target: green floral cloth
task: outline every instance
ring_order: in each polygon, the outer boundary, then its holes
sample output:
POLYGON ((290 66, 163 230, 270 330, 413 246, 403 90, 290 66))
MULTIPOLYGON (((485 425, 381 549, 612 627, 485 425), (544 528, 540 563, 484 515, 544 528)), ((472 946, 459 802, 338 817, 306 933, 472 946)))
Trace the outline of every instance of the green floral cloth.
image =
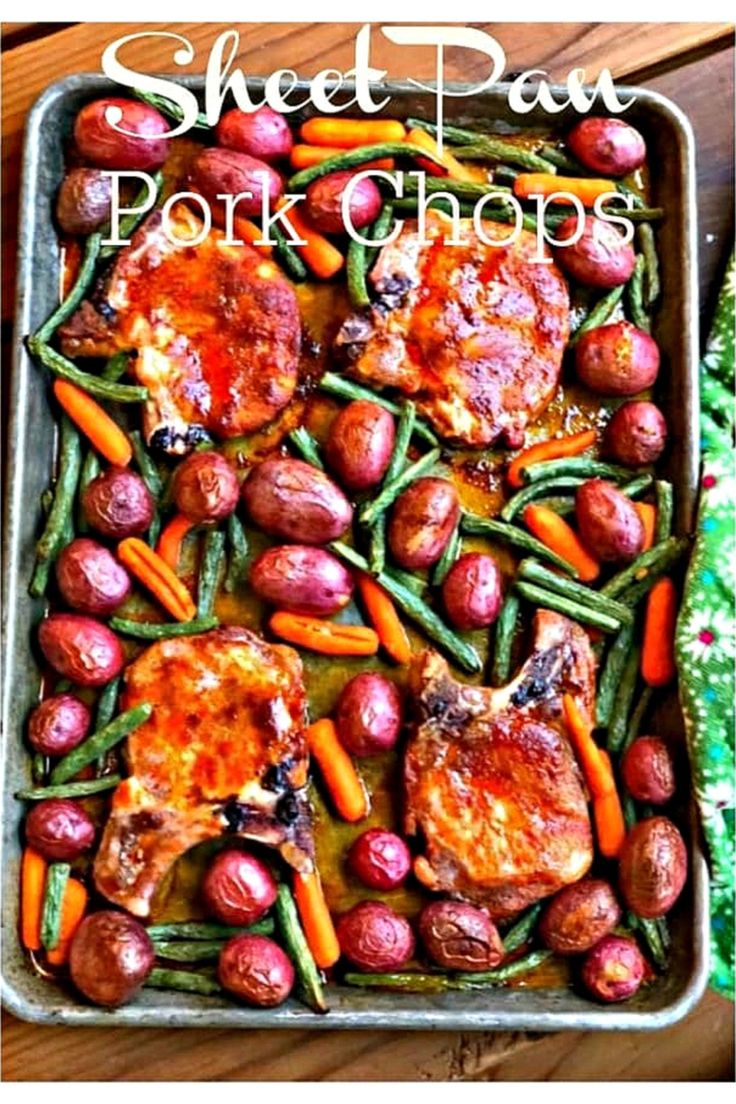
POLYGON ((694 551, 688 570, 683 601, 678 620, 676 646, 682 703, 695 791, 710 855, 711 881, 711 983, 716 990, 734 999, 734 812, 736 801, 734 774, 734 663, 736 659, 736 618, 734 609, 736 554, 734 507, 736 500, 736 456, 733 443, 734 419, 734 260, 732 256, 701 368, 701 414, 702 460, 701 490, 694 551))

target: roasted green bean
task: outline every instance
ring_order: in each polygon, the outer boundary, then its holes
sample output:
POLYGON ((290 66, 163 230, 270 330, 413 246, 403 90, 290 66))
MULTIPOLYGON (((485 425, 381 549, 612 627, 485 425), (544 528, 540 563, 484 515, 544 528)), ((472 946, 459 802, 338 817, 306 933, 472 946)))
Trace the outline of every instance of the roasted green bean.
POLYGON ((146 929, 149 936, 153 941, 175 940, 194 941, 226 940, 232 937, 244 934, 252 934, 271 935, 274 930, 274 923, 272 919, 266 918, 248 926, 240 926, 226 925, 214 922, 185 921, 181 922, 169 922, 152 925, 146 929))
POLYGON ((494 686, 505 685, 509 678, 511 667, 511 655, 514 636, 516 631, 520 602, 517 594, 512 591, 507 595, 496 624, 492 668, 492 682, 494 686))
POLYGON ((148 398, 148 391, 146 387, 116 383, 80 370, 73 363, 49 346, 34 338, 29 339, 27 343, 30 352, 55 375, 72 383, 93 396, 106 400, 124 403, 143 402, 148 398))
POLYGON ((51 772, 50 781, 52 785, 64 783, 73 778, 84 767, 96 760, 106 751, 117 744, 150 717, 153 710, 151 704, 143 703, 121 714, 103 728, 97 731, 60 760, 51 772))
POLYGON ((226 531, 230 550, 228 565, 224 583, 224 590, 228 593, 232 593, 235 589, 237 582, 245 577, 245 572, 248 555, 248 543, 244 528, 234 511, 228 518, 226 531))
POLYGON ((301 426, 287 434, 289 439, 300 454, 303 460, 315 467, 324 470, 324 465, 320 455, 318 443, 306 427, 301 426))
POLYGON ((122 780, 119 775, 107 775, 101 778, 32 788, 15 792, 16 800, 31 801, 45 800, 49 798, 70 798, 91 796, 115 788, 122 780))
POLYGON ((441 454, 440 449, 434 449, 429 452, 403 470, 392 482, 386 483, 375 498, 362 506, 359 512, 359 520, 363 525, 370 526, 380 514, 384 512, 411 483, 427 472, 435 465, 441 454))
POLYGON ((461 519, 460 528, 463 533, 490 537, 504 543, 514 546, 557 565, 573 576, 577 576, 577 569, 571 564, 534 537, 515 526, 495 519, 485 518, 470 514, 464 514, 461 519))
POLYGON ((587 316, 577 328, 568 341, 568 348, 573 348, 584 334, 608 322, 622 298, 624 291, 624 285, 620 285, 605 294, 593 307, 587 316))
POLYGON ((633 624, 633 614, 627 606, 615 600, 602 595, 591 588, 576 582, 549 570, 534 560, 525 558, 518 567, 519 577, 559 594, 579 604, 607 615, 617 620, 622 624, 633 624))
POLYGON ((508 955, 516 951, 528 941, 536 925, 542 909, 541 903, 537 903, 528 909, 503 936, 503 945, 505 954, 508 955))
POLYGON ((620 678, 611 709, 606 746, 609 752, 619 752, 624 742, 632 703, 636 692, 641 654, 641 648, 634 644, 628 654, 620 678))
POLYGON ((634 633, 633 624, 629 623, 623 626, 610 647, 600 677, 596 705, 596 721, 599 727, 607 727, 609 722, 614 700, 628 657, 633 646, 634 633))
POLYGON ((302 929, 295 903, 291 891, 283 881, 279 886, 278 893, 274 908, 283 941, 296 970, 301 990, 306 1004, 316 1012, 325 1014, 328 1010, 328 1005, 319 972, 302 929))
POLYGON ((387 142, 378 144, 364 146, 343 151, 317 164, 304 169, 292 176, 288 182, 288 192, 293 193, 298 192, 317 179, 334 172, 357 167, 370 161, 387 158, 411 158, 422 161, 429 161, 440 167, 443 167, 441 159, 430 152, 407 142, 387 142))
POLYGON ((41 943, 46 951, 54 950, 58 944, 60 935, 64 894, 71 870, 69 862, 53 862, 48 867, 42 907, 41 926, 41 943))
POLYGON ((213 978, 203 974, 191 971, 154 968, 145 980, 144 987, 193 993, 204 995, 217 995, 223 992, 218 982, 213 978))
POLYGON ((555 592, 521 581, 516 581, 515 586, 521 596, 539 606, 557 611, 577 621, 589 624, 606 632, 614 633, 620 631, 622 621, 598 610, 569 599, 555 592))
MULTIPOLYGON (((376 403, 396 415, 400 414, 401 406, 379 394, 361 386, 342 376, 327 372, 321 378, 319 382, 320 389, 332 395, 351 400, 366 400, 376 403)), ((413 430, 414 434, 433 446, 438 446, 438 438, 426 423, 418 417, 414 423, 413 430)))
POLYGON ((651 323, 644 305, 644 297, 643 282, 646 262, 643 254, 637 254, 635 266, 626 288, 627 301, 631 320, 638 329, 648 334, 651 332, 651 323))
POLYGON ((130 620, 121 618, 112 618, 109 623, 110 627, 115 631, 128 636, 146 640, 157 640, 174 638, 197 634, 218 627, 219 621, 216 616, 196 617, 188 622, 165 622, 159 623, 130 620))
POLYGON ((35 335, 35 340, 40 343, 46 344, 60 325, 67 320, 77 308, 87 292, 93 280, 96 266, 100 251, 100 245, 102 236, 98 231, 89 235, 86 239, 80 267, 75 283, 62 302, 38 330, 35 335))
POLYGON ((224 559, 225 534, 222 530, 210 529, 205 534, 197 587, 198 602, 197 613, 198 620, 208 620, 214 616, 214 606, 218 582, 224 559))

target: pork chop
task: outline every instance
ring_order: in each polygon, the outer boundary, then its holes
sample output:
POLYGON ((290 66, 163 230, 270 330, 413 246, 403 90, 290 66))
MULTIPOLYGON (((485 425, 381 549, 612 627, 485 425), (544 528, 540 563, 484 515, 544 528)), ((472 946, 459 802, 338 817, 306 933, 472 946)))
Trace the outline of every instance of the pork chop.
POLYGON ((432 651, 416 658, 411 675, 416 707, 416 722, 405 756, 406 830, 424 840, 424 854, 415 861, 415 874, 429 889, 448 892, 486 907, 494 918, 502 919, 580 879, 590 867, 593 855, 589 813, 576 762, 561 726, 562 694, 571 692, 585 716, 593 715, 595 664, 586 634, 578 625, 551 611, 541 610, 536 614, 534 649, 515 679, 506 687, 495 689, 465 685, 452 678, 445 660, 432 651))
POLYGON ((154 707, 151 717, 128 737, 127 757, 130 774, 115 790, 111 811, 94 864, 95 885, 104 896, 138 916, 147 917, 157 886, 176 859, 194 845, 229 832, 275 847, 289 864, 306 873, 312 866, 312 840, 306 792, 308 754, 304 733, 306 709, 301 662, 293 648, 268 644, 245 628, 226 627, 203 634, 165 640, 150 645, 126 670, 123 708, 130 708, 147 701, 154 707))
MULTIPOLYGON (((555 395, 569 331, 569 296, 566 281, 553 263, 533 263, 537 238, 526 230, 510 245, 487 245, 476 235, 472 220, 460 219, 459 244, 447 244, 449 222, 442 214, 428 211, 426 245, 421 243, 416 222, 408 221, 395 241, 382 249, 370 278, 378 298, 368 312, 349 316, 338 335, 337 346, 347 355, 349 375, 372 385, 395 388, 416 400, 418 407, 444 439, 482 448, 502 437, 511 448, 522 445, 525 428, 536 419, 555 395)), ((484 234, 493 241, 509 236, 509 226, 484 221, 484 234)))
MULTIPOLYGON (((109 356, 122 350, 133 350, 132 369, 138 381, 150 390, 144 410, 144 433, 148 443, 172 453, 184 453, 207 431, 220 439, 253 432, 268 424, 290 400, 296 387, 301 336, 299 310, 294 288, 274 264, 249 245, 224 246, 224 235, 215 229, 198 245, 176 244, 164 233, 161 212, 154 212, 137 231, 128 247, 122 248, 100 286, 60 330, 62 352, 69 357, 109 356)), ((182 201, 171 209, 172 234, 180 241, 194 240, 201 230, 201 222, 182 201)))

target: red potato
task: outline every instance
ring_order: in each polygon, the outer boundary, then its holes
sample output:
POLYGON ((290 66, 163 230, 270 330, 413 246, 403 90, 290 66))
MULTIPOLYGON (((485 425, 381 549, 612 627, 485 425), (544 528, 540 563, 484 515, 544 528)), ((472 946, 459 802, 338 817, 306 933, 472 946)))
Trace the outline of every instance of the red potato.
POLYGON ((629 562, 642 552, 645 541, 644 525, 632 501, 620 492, 615 485, 601 479, 590 479, 577 489, 575 511, 578 531, 583 542, 598 560, 606 562, 629 562))
POLYGON ((443 601, 451 622, 460 630, 470 630, 488 626, 496 620, 501 608, 503 597, 501 572, 492 556, 479 553, 466 553, 458 558, 449 570, 442 587, 443 601))
POLYGON ((70 800, 57 798, 41 801, 34 805, 26 818, 25 827, 26 842, 49 861, 71 862, 90 849, 95 839, 95 825, 80 804, 70 800))
POLYGON ((99 170, 90 168, 76 168, 68 172, 62 182, 57 199, 56 214, 59 225, 64 233, 77 235, 87 235, 99 228, 110 217, 112 190, 111 177, 99 170))
POLYGON ((584 961, 582 969, 582 980, 586 988, 592 995, 605 1002, 615 1002, 628 999, 637 991, 644 977, 646 964, 642 955, 635 942, 629 938, 608 935, 589 951, 584 961))
MULTIPOLYGON (((324 234, 341 234, 346 232, 347 226, 343 218, 342 206, 343 196, 348 185, 356 174, 354 170, 346 170, 328 174, 312 182, 307 188, 304 210, 313 226, 324 234)), ((354 230, 359 230, 373 223, 380 212, 382 204, 381 194, 375 182, 369 178, 364 178, 353 187, 350 197, 349 206, 350 222, 354 230)))
POLYGON ((403 884, 411 870, 411 855, 405 842, 393 832, 380 828, 372 828, 362 833, 354 842, 348 854, 348 866, 364 885, 372 889, 388 891, 403 884))
POLYGON ((169 146, 167 139, 161 136, 171 129, 164 117, 154 107, 137 101, 114 97, 106 97, 85 105, 77 115, 74 127, 74 139, 77 147, 84 158, 99 168, 121 170, 155 170, 162 166, 168 154, 169 146), (127 133, 118 131, 105 119, 108 108, 118 109, 123 115, 114 125, 127 133))
POLYGON ((56 561, 55 570, 58 587, 65 603, 78 612, 101 617, 110 615, 131 593, 131 581, 127 572, 108 549, 94 541, 86 538, 77 538, 63 549, 56 561))
POLYGON ((261 600, 288 611, 309 616, 328 617, 348 605, 353 591, 352 576, 337 558, 323 549, 301 545, 286 545, 269 548, 258 557, 250 569, 250 583, 255 593, 261 600))
POLYGON ((76 988, 93 1003, 109 1007, 116 1007, 130 1001, 154 967, 154 950, 152 942, 144 927, 129 915, 117 911, 105 910, 90 914, 82 920, 72 940, 69 961, 71 978, 76 988))
POLYGON ((642 166, 646 157, 646 148, 643 137, 637 130, 621 119, 597 117, 589 117, 580 121, 567 136, 567 143, 574 156, 588 169, 605 177, 623 177, 642 166))
POLYGON ((446 479, 428 477, 415 480, 399 497, 394 505, 388 527, 388 544, 393 557, 399 565, 409 570, 418 570, 429 567, 440 558, 456 526, 460 511, 459 499, 454 485, 446 479))
POLYGON ((173 497, 179 511, 196 524, 219 522, 234 512, 238 502, 240 487, 234 470, 223 456, 213 451, 191 452, 176 469, 173 486, 173 497))
MULTIPOLYGON (((556 245, 553 250, 556 261, 566 274, 582 284, 600 288, 612 288, 628 282, 635 266, 635 253, 631 243, 625 243, 616 226, 594 216, 586 215, 581 236, 573 244, 565 246, 556 245)), ((557 227, 556 240, 561 243, 577 234, 577 215, 572 215, 557 227)))
POLYGON ((243 217, 260 216, 262 212, 264 192, 268 197, 268 207, 273 211, 284 190, 281 176, 266 162, 234 150, 211 147, 203 150, 193 161, 190 173, 190 181, 198 192, 210 203, 214 221, 224 224, 224 202, 218 199, 218 195, 236 195, 250 192, 235 204, 235 214, 243 217))
POLYGON ((540 935, 545 945, 556 953, 566 955, 586 952, 614 929, 620 920, 621 910, 610 884, 602 879, 587 878, 566 887, 554 896, 543 912, 540 922, 540 935))
POLYGON ((254 111, 248 112, 235 108, 222 115, 216 127, 217 145, 242 153, 269 163, 288 157, 293 147, 293 136, 286 118, 266 104, 254 111))
POLYGON ((673 796, 676 790, 676 779, 674 758, 666 741, 656 736, 642 736, 635 740, 625 752, 621 765, 621 776, 628 791, 636 800, 656 805, 666 804, 673 796))
POLYGON ((38 632, 39 644, 46 660, 58 673, 80 686, 103 686, 121 673, 125 662, 124 652, 119 639, 106 625, 89 617, 70 613, 52 613, 40 623, 38 632))
POLYGON ((646 818, 635 824, 627 834, 620 856, 619 869, 619 883, 622 895, 628 907, 638 916, 653 919, 665 915, 674 905, 683 889, 687 875, 687 851, 680 832, 670 819, 662 816, 646 818))
POLYGON ((289 995, 295 982, 295 973, 291 962, 281 947, 268 937, 246 933, 229 940, 221 950, 218 965, 218 977, 221 985, 233 995, 249 1004, 260 1007, 274 1007, 280 1005, 289 995))
POLYGON ((419 918, 419 935, 428 955, 436 964, 446 969, 465 971, 482 971, 492 969, 499 965, 504 956, 503 943, 494 923, 482 909, 457 901, 446 900, 432 902, 423 909, 419 918))
POLYGON ((234 925, 249 925, 261 919, 276 900, 278 886, 268 866, 254 855, 234 848, 229 848, 220 852, 209 866, 202 885, 202 892, 208 911, 223 923, 234 925))
POLYGON ((384 676, 373 672, 364 672, 350 680, 343 689, 336 708, 335 721, 340 741, 351 754, 358 756, 369 756, 379 754, 392 749, 398 740, 402 722, 402 705, 400 693, 394 683, 384 676))
POLYGON ((379 901, 365 901, 356 905, 340 917, 336 927, 336 933, 342 954, 358 969, 365 972, 381 972, 399 969, 407 963, 414 953, 415 941, 412 930, 407 920, 379 901))
POLYGON ((594 328, 583 335, 575 348, 575 368, 580 381, 598 394, 613 396, 630 396, 652 387, 657 378, 660 365, 660 356, 657 344, 651 337, 628 322, 622 321, 594 328))
POLYGON ((326 453, 328 465, 342 485, 352 491, 366 490, 376 485, 383 477, 390 462, 395 440, 395 422, 390 412, 370 401, 359 400, 349 404, 341 410, 332 424, 327 442, 326 453))
POLYGON ((604 436, 604 447, 606 454, 619 463, 633 468, 654 463, 659 459, 665 447, 667 439, 667 424, 662 413, 654 403, 640 400, 626 402, 615 412, 606 428, 604 436))
POLYGON ((285 458, 274 458, 260 463, 254 468, 242 487, 242 496, 251 519, 268 535, 304 544, 325 544, 340 537, 352 523, 353 508, 339 487, 323 472, 300 460, 285 458))
POLYGON ((32 712, 29 720, 28 737, 29 742, 34 749, 44 755, 57 756, 65 755, 84 740, 90 729, 92 721, 91 713, 87 706, 72 694, 62 693, 48 698, 39 704, 32 712))
POLYGON ((127 468, 111 466, 90 482, 84 490, 81 501, 85 519, 92 528, 106 537, 118 539, 141 534, 149 528, 155 511, 155 504, 150 491, 141 477, 127 468))

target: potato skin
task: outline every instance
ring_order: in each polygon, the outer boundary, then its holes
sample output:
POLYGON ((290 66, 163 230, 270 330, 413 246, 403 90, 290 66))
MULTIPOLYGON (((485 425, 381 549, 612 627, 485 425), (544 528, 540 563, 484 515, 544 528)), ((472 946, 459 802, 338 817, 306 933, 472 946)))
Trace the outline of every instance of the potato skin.
POLYGON ((323 549, 305 545, 283 545, 269 548, 259 556, 250 569, 250 583, 257 596, 262 600, 285 610, 309 616, 327 617, 339 611, 349 602, 353 589, 352 576, 337 558, 323 549))
POLYGON ((450 569, 442 586, 443 601, 449 617, 455 627, 461 630, 470 630, 488 626, 496 620, 501 608, 503 597, 501 572, 492 556, 479 553, 467 553, 460 556, 450 569))
POLYGON ((388 971, 401 968, 414 955, 415 939, 408 921, 380 901, 365 901, 356 905, 340 917, 336 927, 336 932, 342 953, 355 967, 364 972, 379 971, 388 971))
POLYGON ((430 477, 415 480, 399 497, 394 505, 388 527, 388 544, 393 557, 399 565, 409 570, 416 570, 429 567, 439 559, 450 538, 459 518, 460 508, 456 489, 448 480, 430 477))
POLYGON ((173 487, 174 500, 180 512, 197 524, 220 521, 229 516, 237 506, 240 490, 239 484, 234 470, 223 456, 215 452, 193 452, 180 463, 175 472, 173 487))
POLYGON ((77 989, 93 1003, 109 1007, 116 1007, 129 1001, 144 982, 154 965, 154 951, 152 942, 143 926, 127 914, 110 909, 89 914, 80 924, 72 940, 69 959, 71 978, 77 989))
POLYGON ((219 852, 209 866, 202 884, 202 895, 209 913, 224 924, 237 925, 249 925, 260 920, 276 900, 277 886, 271 871, 262 860, 247 852, 232 847, 219 852))
POLYGON ((37 802, 31 809, 25 821, 25 832, 27 843, 48 860, 70 862, 77 858, 91 847, 94 841, 95 829, 94 823, 79 803, 67 799, 53 798, 37 802))
POLYGON ((269 163, 287 157, 290 153, 293 146, 293 136, 286 118, 266 104, 251 113, 234 108, 222 115, 216 127, 217 145, 242 153, 269 163))
POLYGON ((281 947, 268 937, 246 933, 229 940, 221 950, 218 966, 218 977, 222 986, 235 996, 249 1004, 261 1007, 276 1007, 285 1001, 294 986, 295 972, 291 962, 281 947))
POLYGON ((398 887, 406 880, 411 868, 411 856, 406 842, 394 833, 377 827, 369 829, 356 838, 348 854, 348 866, 364 885, 370 888, 387 891, 398 887))
POLYGON ((161 136, 171 128, 161 113, 151 106, 135 100, 115 97, 106 97, 94 101, 84 106, 77 115, 74 127, 74 139, 78 149, 84 158, 99 168, 123 170, 127 169, 144 170, 155 170, 162 166, 168 154, 170 142, 161 136), (105 111, 111 106, 119 108, 122 112, 121 121, 115 125, 133 134, 124 134, 113 128, 105 119, 105 111))
POLYGON ((393 748, 399 737, 402 721, 402 703, 399 691, 393 682, 381 674, 365 671, 347 682, 339 698, 335 715, 335 721, 341 743, 355 756, 368 756, 378 754, 393 748))
POLYGON ((269 535, 304 544, 316 545, 324 544, 341 536, 352 522, 353 509, 340 488, 324 473, 299 459, 275 458, 264 461, 255 467, 242 486, 242 495, 247 509, 253 521, 269 535))
POLYGON ((660 356, 657 344, 651 337, 628 322, 617 322, 592 329, 582 336, 575 349, 575 369, 580 381, 596 393, 609 396, 630 396, 652 387, 657 378, 660 365, 660 356))
POLYGON ((65 603, 78 612, 103 617, 112 613, 131 593, 131 581, 127 572, 108 549, 94 541, 86 538, 77 538, 64 548, 58 557, 55 566, 57 583, 65 603))
MULTIPOLYGON (((304 209, 311 223, 321 232, 329 234, 344 234, 347 229, 342 217, 342 199, 347 186, 355 175, 355 171, 347 170, 328 174, 314 181, 307 188, 304 209)), ((359 230, 371 224, 377 217, 381 210, 382 202, 381 194, 375 182, 369 178, 365 178, 353 187, 349 207, 350 219, 354 229, 359 230)))
POLYGON ((104 223, 110 214, 112 189, 111 178, 99 170, 90 168, 77 168, 68 172, 63 180, 57 197, 56 214, 59 225, 64 233, 78 235, 90 234, 104 223))
MULTIPOLYGON (((582 284, 600 288, 612 288, 627 282, 633 271, 635 263, 635 253, 631 243, 624 243, 621 235, 615 225, 593 216, 586 216, 580 238, 572 245, 555 247, 553 251, 557 262, 566 274, 582 284)), ((556 241, 564 241, 574 236, 577 231, 577 215, 572 215, 557 227, 556 241)))
POLYGON ((646 918, 657 918, 666 914, 676 902, 686 881, 688 864, 686 847, 679 831, 672 821, 662 815, 637 822, 628 833, 620 856, 619 875, 620 889, 626 903, 636 915, 646 918))
POLYGON ((628 792, 637 800, 656 805, 664 804, 672 798, 676 790, 676 780, 674 758, 666 741, 656 736, 642 736, 635 740, 625 752, 621 765, 621 775, 628 792))
POLYGON ((37 706, 30 715, 28 729, 28 739, 33 749, 45 755, 54 756, 64 755, 83 741, 91 727, 92 719, 90 711, 82 701, 68 693, 54 695, 46 699, 37 706))
POLYGON ((646 156, 646 148, 643 137, 637 130, 620 119, 599 117, 587 117, 579 122, 568 134, 567 143, 572 153, 585 167, 606 177, 622 177, 634 171, 644 163, 646 156))
POLYGON ((70 613, 53 613, 42 621, 38 631, 39 645, 46 660, 58 673, 80 686, 102 686, 120 674, 125 662, 123 648, 117 636, 105 625, 89 617, 70 613))
POLYGON ((235 214, 244 217, 261 215, 264 189, 269 197, 269 205, 272 209, 283 192, 283 183, 279 174, 266 162, 234 150, 212 147, 203 150, 192 163, 190 179, 196 190, 209 202, 214 220, 222 225, 224 218, 224 203, 216 197, 223 194, 235 196, 243 192, 252 193, 250 198, 243 198, 235 205, 235 214))
POLYGON ((601 479, 590 479, 577 489, 575 510, 578 530, 582 541, 598 559, 605 562, 630 562, 642 551, 645 538, 643 523, 632 502, 611 483, 601 479))
POLYGON ((626 402, 615 412, 606 428, 604 436, 604 447, 607 454, 615 461, 629 467, 636 467, 655 463, 660 457, 665 447, 667 439, 667 424, 663 414, 654 403, 642 400, 626 402))
POLYGON ((645 960, 633 939, 608 935, 589 951, 584 961, 582 971, 582 981, 588 991, 600 1000, 607 1003, 620 1001, 630 998, 638 989, 644 977, 645 969, 645 960))
POLYGON ((484 971, 498 966, 505 955, 501 938, 494 924, 483 910, 460 901, 444 900, 431 902, 422 911, 419 918, 419 935, 426 951, 432 961, 443 968, 464 971, 484 971))
POLYGON ((376 485, 382 478, 389 464, 395 441, 395 426, 394 419, 390 412, 370 401, 358 400, 342 409, 332 424, 326 448, 328 466, 342 485, 352 491, 366 490, 376 485))
POLYGON ((614 929, 620 920, 621 910, 610 884, 602 879, 588 878, 566 887, 554 896, 542 914, 539 931, 544 944, 556 953, 564 955, 582 953, 588 950, 614 929))
POLYGON ((135 473, 123 467, 111 466, 90 482, 82 494, 82 507, 85 518, 90 527, 107 537, 117 539, 140 534, 149 527, 153 518, 155 507, 153 498, 143 479, 135 473))

